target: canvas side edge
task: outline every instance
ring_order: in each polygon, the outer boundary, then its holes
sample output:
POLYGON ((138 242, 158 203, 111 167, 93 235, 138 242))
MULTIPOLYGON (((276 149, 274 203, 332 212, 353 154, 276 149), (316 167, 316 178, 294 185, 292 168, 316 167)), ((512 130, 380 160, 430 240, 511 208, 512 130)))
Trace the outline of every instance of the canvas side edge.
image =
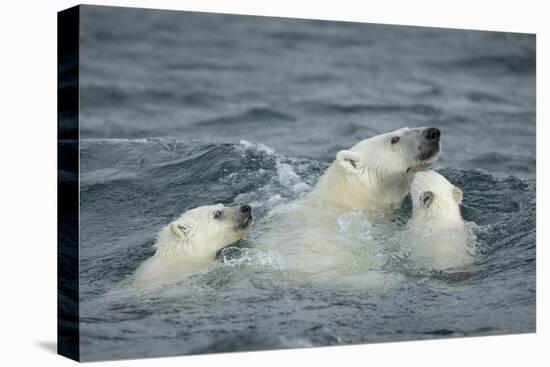
POLYGON ((57 96, 57 131, 58 135, 57 148, 57 162, 58 166, 57 185, 57 218, 58 222, 57 227, 58 240, 57 247, 57 298, 58 302, 57 313, 57 350, 59 354, 74 360, 80 360, 79 295, 79 147, 78 127, 79 123, 79 37, 80 7, 76 6, 59 12, 57 18, 57 75, 58 79, 57 96))

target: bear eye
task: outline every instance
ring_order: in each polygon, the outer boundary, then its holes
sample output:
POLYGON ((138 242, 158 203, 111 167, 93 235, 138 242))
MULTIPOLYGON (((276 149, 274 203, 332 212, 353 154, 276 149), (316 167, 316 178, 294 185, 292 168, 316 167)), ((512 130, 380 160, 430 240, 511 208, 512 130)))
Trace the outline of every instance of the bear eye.
POLYGON ((216 219, 219 218, 222 214, 222 212, 218 210, 218 212, 217 210, 214 214, 214 218, 216 219))
POLYGON ((429 207, 433 201, 434 197, 434 193, 430 191, 427 191, 422 194, 420 199, 421 199, 423 205, 427 207, 429 207))
POLYGON ((396 144, 398 141, 399 143, 400 137, 396 136, 391 139, 391 144, 396 144))

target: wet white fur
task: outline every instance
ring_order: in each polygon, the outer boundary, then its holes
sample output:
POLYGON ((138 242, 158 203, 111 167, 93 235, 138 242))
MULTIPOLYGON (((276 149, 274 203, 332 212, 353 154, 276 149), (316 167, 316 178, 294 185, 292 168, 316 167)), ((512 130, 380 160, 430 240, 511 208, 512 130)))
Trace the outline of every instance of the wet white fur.
POLYGON ((422 132, 425 128, 403 128, 395 131, 379 135, 363 140, 349 149, 338 152, 336 158, 320 179, 310 196, 342 210, 377 208, 384 210, 390 210, 401 205, 409 190, 411 181, 415 171, 414 167, 418 167, 420 163, 429 164, 438 159, 439 153, 426 162, 418 161, 418 147, 424 137, 422 132), (392 144, 391 140, 396 137, 400 138, 397 143, 392 144))
POLYGON ((427 227, 437 229, 462 228, 464 225, 459 206, 462 201, 463 194, 461 189, 453 185, 444 177, 435 171, 429 170, 430 171, 417 172, 414 177, 411 187, 411 197, 413 205, 413 210, 412 217, 409 222, 409 226, 414 227, 427 227), (424 194, 430 192, 432 198, 429 205, 424 204, 422 200, 424 194))
MULTIPOLYGON (((411 167, 416 168, 423 163, 418 160, 419 146, 424 138, 422 133, 425 128, 403 129, 380 135, 361 141, 348 150, 343 150, 338 153, 335 160, 321 177, 314 190, 303 198, 271 213, 270 227, 258 239, 259 246, 264 247, 280 256, 288 273, 300 273, 303 278, 327 279, 334 278, 337 273, 349 271, 356 263, 355 244, 343 238, 338 221, 339 216, 354 209, 377 213, 385 213, 400 205, 408 193, 414 170, 406 171, 411 167), (395 144, 390 143, 393 137, 399 137, 400 141, 395 144)), ((439 156, 435 155, 429 162, 435 161, 439 156)))
POLYGON ((134 284, 145 285, 155 285, 174 282, 184 277, 192 271, 206 270, 214 264, 217 251, 242 238, 251 227, 239 228, 238 217, 234 212, 235 208, 226 208, 221 204, 209 206, 203 206, 187 211, 178 218, 160 230, 157 235, 155 245, 156 253, 139 267, 134 274, 134 284), (221 211, 225 214, 219 219, 213 218, 217 211, 221 211))
POLYGON ((434 171, 425 171, 416 173, 412 182, 410 191, 413 208, 412 216, 408 223, 409 232, 405 239, 410 246, 412 259, 421 267, 431 268, 440 270, 464 266, 472 263, 474 259, 468 252, 467 245, 469 238, 468 232, 461 214, 459 206, 462 201, 462 190, 449 182, 446 178, 434 171), (426 200, 427 196, 431 200, 426 200))

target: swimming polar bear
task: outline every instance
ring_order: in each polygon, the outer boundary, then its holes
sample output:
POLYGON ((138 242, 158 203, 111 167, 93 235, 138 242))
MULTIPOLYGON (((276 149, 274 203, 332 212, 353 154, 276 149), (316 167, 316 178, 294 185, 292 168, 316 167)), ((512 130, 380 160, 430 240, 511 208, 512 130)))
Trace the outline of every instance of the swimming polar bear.
POLYGON ((415 172, 426 169, 438 159, 440 151, 440 129, 433 128, 404 128, 391 132, 375 136, 359 142, 348 150, 342 150, 337 153, 336 158, 320 179, 310 196, 321 201, 344 211, 360 208, 365 209, 375 207, 386 211, 399 207, 409 192, 411 180, 415 172))
POLYGON ((156 253, 139 267, 134 275, 134 284, 143 285, 157 285, 176 282, 184 278, 193 271, 198 271, 207 269, 214 264, 216 253, 221 249, 241 239, 250 229, 253 221, 252 210, 249 205, 244 205, 232 207, 225 207, 221 204, 209 206, 203 206, 189 210, 183 214, 177 219, 161 229, 157 235, 155 245, 156 253))
POLYGON ((441 270, 468 265, 475 260, 468 250, 468 241, 474 240, 463 219, 459 207, 463 198, 463 191, 452 184, 444 177, 438 173, 430 170, 416 173, 412 182, 410 193, 413 207, 412 216, 407 225, 406 240, 411 251, 410 256, 415 262, 423 267, 441 270))
MULTIPOLYGON (((353 210, 363 211, 368 215, 372 212, 375 217, 384 216, 400 206, 409 191, 411 182, 416 172, 426 169, 439 158, 441 132, 436 128, 404 128, 388 133, 369 138, 358 143, 349 149, 338 152, 335 160, 324 173, 313 190, 305 197, 271 212, 270 228, 258 238, 259 245, 278 254, 282 260, 285 269, 290 273, 299 273, 305 277, 329 279, 337 277, 337 273, 348 272, 358 261, 357 251, 359 241, 349 237, 338 221, 342 215, 353 210)), ((379 260, 374 255, 366 263, 359 264, 359 268, 379 267, 379 260)))
POLYGON ((463 196, 462 190, 452 184, 443 176, 435 171, 430 170, 416 173, 411 184, 411 195, 413 207, 412 217, 409 222, 409 226, 420 228, 442 229, 455 228, 462 228, 464 225, 459 206, 462 202, 463 196))

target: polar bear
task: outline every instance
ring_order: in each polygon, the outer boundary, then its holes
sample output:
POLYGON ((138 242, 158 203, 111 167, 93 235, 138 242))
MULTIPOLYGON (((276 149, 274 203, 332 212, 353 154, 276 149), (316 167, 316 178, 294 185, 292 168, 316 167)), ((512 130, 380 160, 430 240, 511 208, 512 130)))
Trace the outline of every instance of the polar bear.
POLYGON ((214 264, 216 253, 221 249, 241 239, 250 229, 253 221, 252 210, 249 205, 244 205, 232 207, 225 207, 221 204, 198 207, 183 213, 180 217, 161 229, 157 235, 155 245, 156 251, 154 255, 143 263, 136 271, 134 275, 134 284, 143 285, 158 285, 166 283, 172 283, 182 279, 192 272, 206 269, 214 264))
POLYGON ((468 241, 474 240, 469 232, 461 215, 459 206, 463 198, 463 193, 461 189, 450 183, 447 179, 437 172, 430 170, 416 173, 411 184, 412 216, 407 225, 408 229, 404 237, 410 250, 410 256, 415 262, 423 267, 441 270, 463 266, 470 264, 475 260, 468 250, 468 241))
MULTIPOLYGON (((426 169, 439 158, 440 150, 440 142, 441 132, 436 128, 418 128, 404 128, 363 140, 349 149, 338 152, 335 161, 329 166, 312 191, 304 197, 287 205, 277 208, 271 212, 269 226, 260 237, 258 241, 259 245, 264 247, 280 256, 284 269, 288 272, 309 278, 329 280, 349 271, 357 261, 360 241, 347 233, 340 223, 343 215, 354 209, 365 213, 365 218, 384 217, 400 205, 409 192, 411 182, 415 172, 426 169)), ((372 256, 367 262, 357 265, 362 268, 379 267, 379 261, 372 256)))
POLYGON ((432 127, 430 128, 404 128, 391 132, 375 136, 362 141, 347 150, 342 150, 337 153, 336 158, 323 175, 310 195, 314 198, 345 211, 353 209, 365 209, 374 207, 387 211, 400 206, 409 191, 410 183, 415 172, 426 169, 439 158, 440 150, 440 139, 441 133, 439 129, 432 127))
POLYGON ((463 193, 461 189, 453 185, 443 175, 431 170, 416 173, 411 184, 411 195, 413 207, 412 217, 409 222, 409 226, 420 228, 430 228, 438 230, 452 228, 462 228, 464 225, 459 206, 463 198, 463 193))

